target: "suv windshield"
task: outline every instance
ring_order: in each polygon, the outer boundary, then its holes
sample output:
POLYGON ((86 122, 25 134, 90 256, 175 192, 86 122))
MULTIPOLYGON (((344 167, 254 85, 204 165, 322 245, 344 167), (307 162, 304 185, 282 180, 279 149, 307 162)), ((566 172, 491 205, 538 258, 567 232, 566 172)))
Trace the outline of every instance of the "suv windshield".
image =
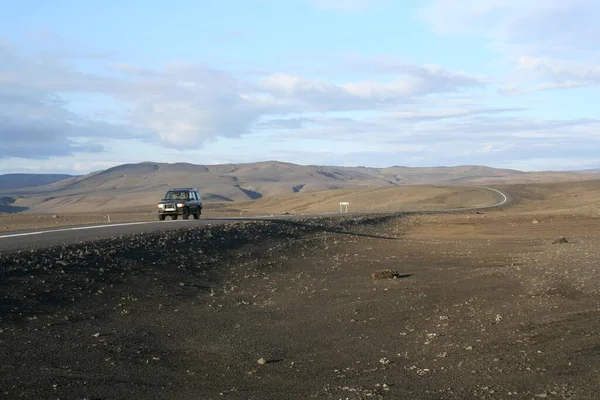
POLYGON ((189 196, 187 191, 170 191, 165 195, 165 199, 170 200, 188 200, 189 196))

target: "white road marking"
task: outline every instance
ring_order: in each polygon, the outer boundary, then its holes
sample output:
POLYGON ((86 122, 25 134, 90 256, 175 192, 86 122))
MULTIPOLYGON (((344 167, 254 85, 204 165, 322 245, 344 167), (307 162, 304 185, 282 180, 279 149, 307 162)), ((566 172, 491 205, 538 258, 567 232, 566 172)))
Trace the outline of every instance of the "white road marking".
MULTIPOLYGON (((55 229, 46 230, 4 235, 0 236, 0 239, 29 236, 54 233, 59 232, 85 230, 104 228, 150 224, 154 224, 158 223, 162 224, 169 223, 174 223, 191 222, 194 220, 174 220, 170 221, 148 221, 140 222, 120 223, 99 225, 67 228, 55 229)), ((478 186, 478 187, 495 192, 504 198, 502 201, 489 206, 473 207, 463 209, 435 210, 436 211, 456 211, 474 209, 498 207, 506 203, 508 200, 507 196, 502 192, 493 188, 478 186)), ((242 217, 233 217, 215 218, 209 220, 247 220, 271 218, 277 218, 282 216, 268 215, 270 216, 242 217)), ((334 213, 321 213, 313 215, 334 215, 334 213)), ((298 216, 304 216, 306 215, 299 214, 298 216)), ((294 217, 292 216, 283 216, 285 217, 294 217)))
POLYGON ((75 231, 80 230, 93 229, 122 226, 137 225, 154 223, 156 221, 150 221, 146 222, 137 222, 129 223, 109 224, 101 225, 78 227, 55 229, 40 231, 21 233, 15 234, 11 234, 0 236, 0 239, 4 238, 19 237, 51 233, 69 231, 75 231))
MULTIPOLYGON (((12 234, 8 234, 0 236, 0 239, 8 238, 21 237, 36 235, 47 234, 59 232, 72 231, 106 228, 138 225, 151 224, 180 223, 189 222, 193 222, 193 220, 172 220, 170 221, 147 221, 141 222, 119 223, 113 223, 109 224, 88 226, 53 229, 12 234)), ((276 216, 266 216, 262 217, 251 217, 243 218, 231 217, 208 219, 209 220, 229 220, 233 221, 238 220, 245 220, 267 218, 272 218, 276 216)))

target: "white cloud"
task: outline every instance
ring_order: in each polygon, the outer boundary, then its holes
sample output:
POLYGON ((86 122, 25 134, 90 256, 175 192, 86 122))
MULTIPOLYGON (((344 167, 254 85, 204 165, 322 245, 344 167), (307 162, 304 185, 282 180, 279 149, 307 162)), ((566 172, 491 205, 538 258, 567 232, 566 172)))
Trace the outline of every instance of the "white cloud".
POLYGON ((518 84, 514 83, 506 85, 501 90, 505 93, 511 94, 516 93, 527 93, 541 91, 582 88, 600 84, 600 68, 595 65, 585 63, 538 57, 527 56, 523 56, 518 58, 516 69, 518 80, 525 83, 518 84))
POLYGON ((114 64, 98 68, 102 73, 85 73, 74 68, 64 56, 54 58, 48 54, 41 56, 22 56, 13 48, 0 48, 0 58, 5 66, 0 75, 0 119, 2 123, 0 157, 42 157, 103 150, 102 144, 86 141, 85 147, 77 138, 136 138, 148 141, 154 140, 166 147, 182 149, 192 147, 198 148, 217 137, 237 138, 253 132, 256 123, 264 117, 294 113, 347 111, 352 110, 375 111, 412 102, 417 98, 433 94, 448 93, 485 86, 486 82, 479 78, 433 66, 398 64, 386 76, 392 80, 380 81, 376 79, 338 83, 280 73, 270 74, 255 82, 203 65, 181 63, 168 65, 160 69, 149 69, 126 64, 114 64), (77 114, 69 104, 68 97, 76 94, 80 100, 86 96, 101 96, 104 102, 116 101, 120 107, 106 105, 106 110, 95 109, 93 114, 120 124, 111 124, 77 114))
POLYGON ((557 60, 552 60, 547 58, 531 57, 524 56, 519 58, 518 65, 519 72, 528 73, 532 73, 557 80, 568 80, 581 82, 600 83, 600 67, 584 63, 580 63, 557 60))
POLYGON ((600 12, 600 3, 596 0, 489 0, 485 1, 467 0, 428 0, 426 4, 418 10, 418 14, 432 30, 442 36, 455 35, 483 38, 488 41, 492 49, 497 50, 509 60, 516 60, 516 67, 512 76, 505 78, 509 81, 499 91, 505 94, 520 94, 543 91, 574 89, 598 84, 600 72, 597 66, 597 44, 600 40, 600 26, 597 22, 597 16, 600 12))
POLYGON ((346 164, 353 160, 360 165, 374 165, 385 166, 402 164, 419 165, 442 165, 475 164, 503 167, 508 159, 512 163, 528 166, 527 160, 532 158, 543 159, 548 163, 555 159, 555 164, 548 164, 544 167, 557 169, 570 168, 577 159, 597 159, 597 150, 600 146, 600 138, 597 133, 600 129, 600 119, 559 120, 529 119, 519 114, 520 109, 509 109, 482 107, 462 110, 451 110, 425 109, 415 112, 409 110, 367 118, 332 118, 322 117, 293 119, 294 129, 287 128, 286 120, 272 120, 270 128, 275 130, 268 138, 269 142, 278 142, 283 150, 290 151, 288 144, 293 145, 297 140, 314 141, 315 148, 348 148, 361 149, 354 152, 346 150, 337 157, 331 157, 326 160, 344 160, 342 155, 347 155, 346 164))
POLYGON ((9 46, 0 46, 0 62, 2 66, 0 73, 0 158, 14 157, 45 158, 57 155, 68 155, 79 152, 101 152, 103 148, 102 144, 90 142, 84 144, 77 141, 76 137, 119 138, 141 135, 136 129, 102 121, 92 120, 69 111, 67 102, 60 96, 59 92, 79 93, 93 93, 115 89, 114 82, 103 77, 84 74, 62 64, 61 57, 48 60, 47 55, 26 57, 18 55, 14 49, 9 46))
POLYGON ((184 150, 162 149, 150 142, 140 143, 131 138, 116 146, 110 146, 110 153, 87 154, 84 158, 75 156, 59 157, 40 163, 13 159, 0 162, 0 170, 7 171, 18 166, 20 170, 47 170, 65 172, 97 170, 126 162, 152 161, 205 163, 228 162, 248 162, 276 159, 304 164, 366 165, 383 167, 393 165, 445 165, 478 164, 503 167, 510 166, 528 169, 554 169, 573 168, 579 160, 592 160, 598 158, 600 120, 585 119, 577 120, 535 120, 527 118, 515 111, 487 107, 445 111, 441 108, 426 108, 413 113, 408 105, 405 110, 361 118, 345 116, 336 117, 328 115, 268 119, 256 124, 261 136, 250 135, 236 139, 226 138, 208 142, 199 150, 188 148, 184 150))
POLYGON ((391 117, 402 121, 411 122, 420 122, 435 121, 482 115, 488 115, 526 111, 526 108, 495 108, 491 107, 471 108, 462 107, 458 108, 452 107, 450 104, 442 110, 429 109, 425 109, 417 111, 412 110, 408 111, 399 111, 388 114, 391 117))
MULTIPOLYGON (((67 170, 84 172, 125 161, 166 160, 204 163, 208 160, 251 161, 288 155, 288 159, 302 162, 304 156, 292 154, 301 147, 310 155, 310 147, 328 150, 306 162, 328 162, 391 165, 407 160, 428 164, 460 164, 467 156, 470 163, 499 164, 508 158, 516 162, 533 156, 542 159, 566 159, 565 152, 589 159, 600 144, 597 134, 600 122, 588 119, 564 120, 532 120, 518 114, 526 109, 512 106, 491 107, 484 91, 490 86, 490 79, 432 65, 417 65, 393 59, 352 60, 344 65, 346 76, 362 76, 354 79, 328 79, 302 76, 284 72, 262 74, 257 80, 198 64, 173 64, 157 69, 125 64, 97 65, 95 74, 78 71, 63 57, 19 55, 14 49, 1 48, 0 59, 4 68, 0 72, 0 162, 0 167, 13 164, 10 160, 61 158, 40 165, 59 165, 67 170), (94 113, 102 116, 102 121, 86 116, 68 101, 74 94, 82 98, 93 95, 119 104, 94 113), (113 152, 116 142, 126 146, 118 152, 113 152)), ((594 85, 600 81, 600 71, 597 67, 546 57, 529 55, 519 58, 515 69, 524 82, 504 88, 508 93, 594 85)))
POLYGON ((600 158, 594 157, 576 158, 578 159, 557 156, 555 157, 534 157, 526 159, 509 160, 502 163, 502 167, 520 170, 542 171, 547 170, 579 170, 597 168, 600 163, 600 158))
POLYGON ((342 97, 346 95, 343 89, 334 84, 314 79, 308 79, 300 77, 288 75, 283 73, 277 73, 264 78, 258 83, 259 88, 276 96, 293 97, 297 96, 301 98, 312 99, 318 99, 323 96, 333 96, 338 95, 342 97))
POLYGON ((417 12, 438 34, 470 34, 483 35, 496 45, 535 55, 547 54, 582 53, 593 54, 600 36, 600 26, 597 22, 597 16, 600 11, 600 3, 595 0, 488 0, 484 1, 472 0, 431 0, 417 12))
POLYGON ((584 87, 589 86, 589 84, 584 82, 570 81, 566 81, 562 82, 549 82, 537 84, 526 86, 521 86, 513 84, 509 84, 500 89, 500 93, 507 94, 524 94, 542 91, 583 88, 584 87))
POLYGON ((415 97, 438 93, 458 92, 465 89, 480 88, 485 86, 486 82, 481 78, 446 70, 437 66, 417 66, 405 64, 396 66, 396 78, 390 82, 367 80, 337 84, 320 80, 302 78, 281 73, 268 76, 262 79, 257 86, 261 89, 279 98, 296 103, 300 109, 304 107, 304 111, 329 111, 378 109, 383 105, 394 105, 409 102, 415 97))

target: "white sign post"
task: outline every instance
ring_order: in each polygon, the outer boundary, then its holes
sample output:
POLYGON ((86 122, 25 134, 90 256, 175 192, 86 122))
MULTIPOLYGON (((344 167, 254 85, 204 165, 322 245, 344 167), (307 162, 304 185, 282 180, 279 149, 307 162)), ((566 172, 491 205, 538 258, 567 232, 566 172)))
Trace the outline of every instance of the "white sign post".
POLYGON ((348 208, 349 202, 340 202, 340 213, 348 212, 348 208))

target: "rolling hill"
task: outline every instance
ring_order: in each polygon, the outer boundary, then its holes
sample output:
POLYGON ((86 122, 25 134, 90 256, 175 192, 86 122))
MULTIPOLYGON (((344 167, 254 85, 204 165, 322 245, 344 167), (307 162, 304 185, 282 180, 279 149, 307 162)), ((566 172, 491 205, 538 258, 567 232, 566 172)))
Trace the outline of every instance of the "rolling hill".
POLYGON ((10 190, 16 190, 26 188, 38 187, 43 186, 74 177, 70 175, 60 174, 23 174, 8 174, 0 175, 0 191, 4 192, 10 190))
POLYGON ((499 169, 481 166, 433 167, 416 168, 401 166, 383 168, 300 165, 273 161, 245 164, 200 165, 185 163, 172 164, 148 162, 133 164, 125 164, 83 176, 36 175, 21 179, 26 185, 19 187, 14 178, 3 178, 14 183, 10 186, 0 186, 0 194, 10 201, 10 206, 15 209, 42 212, 76 212, 130 209, 134 207, 152 207, 170 187, 196 186, 202 192, 205 202, 227 203, 293 195, 297 193, 318 192, 340 189, 369 188, 382 188, 406 185, 458 185, 553 182, 560 181, 577 181, 597 178, 600 173, 554 172, 525 172, 508 169, 499 169))

